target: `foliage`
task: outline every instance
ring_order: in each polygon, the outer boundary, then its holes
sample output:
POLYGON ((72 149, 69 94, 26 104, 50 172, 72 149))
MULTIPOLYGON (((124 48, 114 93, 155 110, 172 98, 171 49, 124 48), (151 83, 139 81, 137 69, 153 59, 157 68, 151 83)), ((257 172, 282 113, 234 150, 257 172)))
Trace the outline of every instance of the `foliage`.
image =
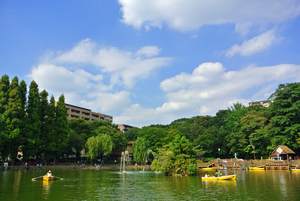
POLYGON ((8 153, 13 160, 17 157, 18 149, 21 144, 20 125, 20 121, 21 101, 19 87, 18 78, 14 77, 10 84, 9 89, 9 96, 7 104, 5 108, 4 116, 5 120, 5 123, 3 139, 4 144, 3 145, 4 149, 1 153, 2 157, 4 158, 8 156, 8 153))
POLYGON ((192 146, 188 139, 187 139, 183 136, 177 135, 171 143, 167 145, 160 149, 159 150, 158 154, 154 160, 151 166, 151 170, 161 171, 165 173, 167 175, 172 175, 177 174, 186 175, 191 174, 193 173, 188 171, 190 170, 187 168, 191 165, 195 165, 195 163, 193 157, 194 156, 196 151, 192 146))
POLYGON ((91 124, 87 123, 89 122, 84 121, 84 119, 76 118, 77 119, 72 119, 68 121, 70 130, 69 135, 69 141, 67 151, 68 149, 68 153, 72 153, 72 150, 75 149, 76 153, 76 157, 79 161, 81 149, 82 150, 83 150, 85 146, 85 144, 88 138, 92 136, 91 128, 91 124))
POLYGON ((140 129, 135 127, 133 128, 132 128, 125 132, 125 134, 124 134, 126 139, 128 140, 126 141, 136 141, 139 134, 140 129))
POLYGON ((145 160, 147 160, 146 155, 149 149, 149 141, 142 137, 138 137, 136 141, 133 145, 133 148, 134 160, 137 162, 143 163, 148 161, 145 160))
POLYGON ((31 155, 35 155, 38 151, 41 142, 40 141, 41 117, 40 119, 40 100, 38 86, 36 82, 32 81, 29 88, 28 102, 26 110, 27 115, 25 119, 26 125, 25 130, 27 131, 24 133, 23 140, 23 144, 22 148, 23 156, 24 161, 27 161, 31 155))
POLYGON ((113 142, 111 138, 108 134, 101 134, 95 137, 93 136, 87 139, 86 146, 88 148, 88 152, 87 155, 91 160, 91 161, 97 157, 99 155, 106 156, 110 154, 112 150, 113 146, 113 142))

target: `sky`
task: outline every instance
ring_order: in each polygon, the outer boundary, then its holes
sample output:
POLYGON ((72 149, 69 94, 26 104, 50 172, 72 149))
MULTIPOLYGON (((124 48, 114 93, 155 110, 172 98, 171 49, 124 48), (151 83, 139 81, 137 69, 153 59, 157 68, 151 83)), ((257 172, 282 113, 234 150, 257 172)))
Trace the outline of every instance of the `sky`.
POLYGON ((214 115, 220 110, 224 110, 238 102, 246 106, 252 101, 266 100, 282 83, 300 82, 300 0, 294 0, 176 0, 92 0, 86 1, 34 0, 28 1, 17 0, 13 1, 0 1, 0 75, 8 74, 11 79, 16 76, 21 80, 25 80, 28 86, 32 80, 38 83, 40 91, 45 90, 57 100, 62 93, 67 103, 75 105, 113 116, 113 123, 141 127, 153 124, 168 124, 177 119, 203 115, 214 115))

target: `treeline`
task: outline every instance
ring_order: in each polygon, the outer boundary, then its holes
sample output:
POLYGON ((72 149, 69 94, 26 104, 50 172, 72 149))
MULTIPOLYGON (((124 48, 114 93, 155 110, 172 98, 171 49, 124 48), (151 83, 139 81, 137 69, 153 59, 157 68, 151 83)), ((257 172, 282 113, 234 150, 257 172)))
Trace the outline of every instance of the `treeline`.
POLYGON ((157 153, 159 148, 169 144, 177 135, 184 136, 195 147, 199 150, 197 153, 198 157, 231 158, 235 157, 235 152, 238 158, 252 159, 255 153, 256 158, 267 158, 278 145, 286 145, 294 151, 299 154, 299 148, 300 140, 299 136, 300 130, 300 83, 289 83, 287 84, 280 84, 278 88, 269 98, 274 101, 268 108, 261 105, 246 107, 239 103, 234 104, 229 108, 225 110, 221 110, 214 116, 198 116, 190 118, 184 118, 176 120, 168 125, 153 125, 141 128, 132 128, 124 134, 128 141, 132 140, 139 142, 143 141, 144 150, 152 150, 157 153))
MULTIPOLYGON (((122 132, 118 130, 116 125, 113 125, 108 122, 93 121, 89 123, 81 119, 77 119, 67 120, 67 111, 65 107, 64 95, 60 95, 57 104, 53 95, 48 102, 48 94, 46 90, 39 92, 38 86, 35 81, 30 82, 29 91, 27 94, 27 85, 23 79, 20 83, 18 77, 14 77, 10 82, 8 75, 3 75, 0 80, 0 154, 3 161, 9 157, 14 161, 21 158, 17 153, 22 153, 22 159, 23 163, 27 161, 31 158, 35 158, 39 161, 54 161, 54 165, 58 158, 70 155, 76 154, 78 160, 80 156, 80 152, 84 149, 91 149, 96 150, 96 156, 106 155, 110 154, 113 148, 120 148, 126 146, 127 142, 122 132), (92 137, 106 135, 106 142, 110 144, 111 149, 106 150, 103 144, 97 144, 93 147, 89 147, 87 141, 92 137)), ((95 158, 95 153, 89 152, 88 156, 93 159, 95 158)))

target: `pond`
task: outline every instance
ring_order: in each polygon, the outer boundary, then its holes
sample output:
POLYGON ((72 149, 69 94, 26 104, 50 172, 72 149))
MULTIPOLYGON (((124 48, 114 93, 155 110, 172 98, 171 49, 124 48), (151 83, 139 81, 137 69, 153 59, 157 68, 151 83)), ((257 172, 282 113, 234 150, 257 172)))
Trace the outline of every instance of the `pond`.
POLYGON ((44 182, 40 178, 32 182, 32 178, 40 176, 46 173, 48 169, 42 170, 12 170, 0 172, 0 200, 31 200, 118 200, 193 200, 294 200, 300 200, 300 172, 296 172, 287 170, 263 171, 231 170, 224 170, 220 172, 224 175, 231 174, 237 174, 237 181, 202 181, 200 176, 204 176, 204 172, 200 171, 200 175, 187 177, 164 176, 163 174, 157 174, 151 171, 134 171, 130 174, 120 174, 115 170, 67 169, 52 170, 54 176, 62 177, 64 180, 56 180, 48 182, 44 182))

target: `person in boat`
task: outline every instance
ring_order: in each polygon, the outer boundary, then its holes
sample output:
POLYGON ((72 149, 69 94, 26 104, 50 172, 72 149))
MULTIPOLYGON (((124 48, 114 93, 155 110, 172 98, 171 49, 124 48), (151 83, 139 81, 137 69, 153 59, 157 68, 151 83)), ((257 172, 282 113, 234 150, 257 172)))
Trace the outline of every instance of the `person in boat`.
POLYGON ((52 177, 52 174, 50 169, 46 175, 48 177, 52 177))
POLYGON ((206 177, 210 177, 208 171, 206 171, 205 176, 206 177))
POLYGON ((219 176, 218 171, 216 168, 215 177, 218 177, 219 176))

